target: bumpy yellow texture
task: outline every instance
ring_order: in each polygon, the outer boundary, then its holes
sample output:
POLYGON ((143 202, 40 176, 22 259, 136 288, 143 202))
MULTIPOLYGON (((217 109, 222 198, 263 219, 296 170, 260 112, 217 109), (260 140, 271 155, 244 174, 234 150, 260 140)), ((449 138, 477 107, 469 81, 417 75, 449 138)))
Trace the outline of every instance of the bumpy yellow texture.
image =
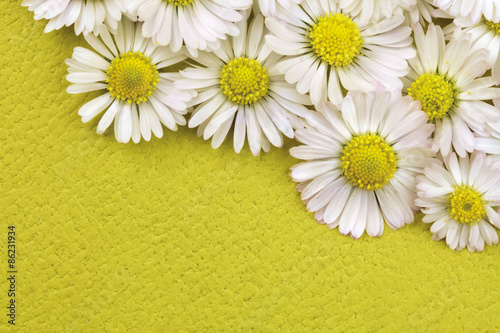
MULTIPOLYGON (((304 207, 288 174, 288 167, 297 162, 286 153, 294 143, 288 140, 285 147, 254 158, 246 147, 240 155, 235 154, 230 142, 215 151, 192 130, 184 129, 148 143, 123 145, 116 142, 111 131, 100 137, 95 132, 97 120, 83 125, 77 113, 78 108, 94 94, 68 96, 64 59, 71 56, 73 46, 86 45, 84 38, 74 36, 72 28, 43 35, 44 22, 34 22, 30 13, 15 1, 0 0, 0 51, 2 55, 0 70, 0 186, 1 254, 5 260, 7 225, 16 224, 18 239, 18 332, 374 332, 447 332, 495 332, 500 318, 499 271, 500 246, 489 247, 481 254, 451 251, 443 242, 432 242, 429 226, 419 222, 395 232, 386 229, 382 238, 353 240, 316 223, 304 207)), ((2 264, 0 306, 6 308, 6 266, 2 264)), ((7 331, 6 316, 2 315, 0 332, 7 331)))

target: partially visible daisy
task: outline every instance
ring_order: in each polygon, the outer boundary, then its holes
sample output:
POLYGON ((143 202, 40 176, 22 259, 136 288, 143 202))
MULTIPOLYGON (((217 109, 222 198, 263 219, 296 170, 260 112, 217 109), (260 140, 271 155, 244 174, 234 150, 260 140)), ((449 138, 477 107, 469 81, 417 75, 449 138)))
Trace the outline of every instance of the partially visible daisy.
POLYGON ((230 129, 234 126, 234 148, 237 153, 241 151, 246 137, 253 155, 258 155, 261 149, 268 153, 271 144, 277 147, 283 146, 283 135, 294 138, 293 127, 301 126, 297 116, 303 116, 307 110, 303 104, 311 104, 308 96, 297 93, 294 87, 284 81, 284 77, 275 70, 276 64, 281 57, 271 52, 264 42, 264 37, 267 32, 264 26, 264 17, 258 14, 249 24, 247 32, 247 20, 237 23, 242 34, 222 42, 221 48, 211 53, 201 53, 196 60, 203 67, 188 68, 180 73, 185 77, 174 84, 177 88, 197 89, 199 95, 190 103, 194 105, 199 104, 193 112, 188 124, 191 128, 198 127, 198 136, 203 135, 205 140, 212 138, 212 148, 218 148, 225 139, 230 129))
POLYGON ((105 110, 106 110, 97 127, 97 133, 101 134, 114 122, 114 131, 117 141, 126 143, 131 139, 137 143, 142 137, 149 142, 152 133, 159 138, 163 135, 162 124, 173 131, 177 130, 177 125, 186 125, 184 115, 187 111, 187 104, 197 93, 193 90, 181 91, 172 85, 178 74, 162 71, 162 69, 182 61, 186 58, 183 52, 174 54, 168 48, 157 47, 151 39, 143 39, 140 30, 143 25, 122 19, 117 28, 117 34, 113 36, 106 29, 100 34, 102 40, 89 33, 85 39, 98 53, 82 47, 75 47, 72 58, 65 60, 68 67, 67 80, 74 84, 67 88, 68 93, 75 94, 93 91, 102 91, 102 95, 84 104, 78 112, 84 123, 89 121, 105 110))
POLYGON ((273 34, 265 37, 269 47, 276 53, 287 56, 278 64, 277 69, 284 74, 287 82, 295 84, 299 93, 309 93, 313 104, 328 100, 339 105, 344 95, 343 90, 370 90, 375 81, 379 81, 388 88, 403 88, 400 78, 408 73, 407 60, 415 55, 410 34, 412 28, 401 26, 405 16, 395 15, 388 19, 384 18, 375 23, 361 24, 359 16, 354 15, 350 12, 341 10, 339 5, 331 1, 304 0, 301 5, 291 5, 289 11, 278 7, 274 18, 266 17, 266 25, 273 34))
POLYGON ((495 22, 500 22, 500 0, 434 0, 435 5, 445 12, 454 17, 470 17, 473 23, 478 23, 483 15, 488 20, 495 22))
POLYGON ((472 252, 483 250, 485 241, 487 245, 497 244, 499 239, 496 231, 493 226, 500 228, 500 215, 492 208, 500 205, 500 170, 493 168, 486 160, 484 153, 474 152, 470 158, 466 155, 460 159, 453 153, 444 158, 446 168, 436 165, 427 167, 424 175, 417 177, 418 198, 415 203, 421 207, 424 214, 423 223, 433 223, 430 230, 433 234, 433 239, 437 241, 446 238, 447 245, 452 249, 459 251, 466 247, 472 252))
POLYGON ((473 37, 473 45, 472 50, 486 49, 490 51, 488 57, 488 66, 492 68, 492 75, 495 79, 497 83, 500 83, 500 23, 494 23, 483 17, 480 21, 474 24, 470 17, 456 18, 454 22, 443 29, 446 38, 450 39, 454 32, 456 25, 464 28, 463 33, 470 33, 473 37))
MULTIPOLYGON (((498 154, 494 155, 492 155, 488 156, 489 161, 492 165, 494 167, 498 169, 500 169, 500 155, 498 154)), ((500 204, 497 208, 497 210, 500 214, 500 204)))
POLYGON ((492 77, 481 77, 488 68, 487 60, 488 52, 484 50, 471 51, 472 45, 472 36, 468 34, 459 34, 446 45, 443 32, 440 27, 430 23, 426 35, 420 25, 415 25, 414 32, 418 55, 409 62, 411 70, 405 82, 405 87, 409 95, 422 103, 422 110, 428 114, 430 122, 435 123, 436 127, 433 148, 436 153, 439 149, 444 157, 448 155, 453 147, 458 154, 463 157, 474 149, 474 137, 471 130, 480 133, 484 133, 488 123, 500 120, 500 110, 484 101, 500 97, 500 89, 494 87, 495 81, 492 77))
POLYGON ((488 130, 488 135, 482 135, 476 134, 475 141, 475 149, 484 152, 488 154, 488 158, 491 163, 494 167, 500 168, 500 121, 489 125, 488 130))
POLYGON ((424 167, 438 162, 429 148, 429 138, 435 126, 427 123, 427 115, 420 110, 420 103, 413 101, 409 96, 401 97, 401 92, 368 92, 350 91, 338 109, 328 101, 319 104, 319 112, 310 111, 306 116, 307 123, 304 129, 296 129, 296 139, 304 145, 292 148, 290 152, 293 157, 307 161, 291 167, 291 178, 299 183, 297 187, 309 211, 314 212, 316 220, 321 224, 327 224, 329 228, 339 227, 340 234, 358 238, 366 231, 369 236, 381 236, 384 229, 384 220, 394 230, 414 221, 414 214, 418 209, 414 203, 416 196, 415 176, 423 171, 424 167))
MULTIPOLYGON (((500 168, 500 121, 494 123, 490 123, 485 133, 475 133, 475 149, 484 152, 489 155, 488 157, 492 164, 496 167, 500 168)), ((500 107, 500 100, 497 99, 493 101, 495 106, 498 108, 500 107)))
POLYGON ((142 32, 143 36, 149 38, 161 45, 168 45, 173 52, 178 52, 184 43, 188 50, 193 56, 197 56, 198 49, 209 51, 220 47, 220 40, 224 40, 228 36, 237 36, 239 31, 235 23, 244 19, 244 14, 238 11, 249 9, 252 4, 252 0, 233 0, 229 1, 215 0, 130 0, 126 7, 132 15, 137 15, 140 21, 144 21, 142 32))
POLYGON ((265 16, 274 16, 275 10, 276 12, 276 7, 280 5, 284 7, 285 8, 289 8, 291 3, 295 3, 298 4, 303 0, 257 0, 259 1, 254 1, 254 5, 256 5, 257 9, 265 16))
POLYGON ((411 26, 416 25, 414 24, 419 23, 423 26, 428 23, 432 22, 432 14, 435 9, 433 5, 433 0, 417 0, 410 4, 402 4, 401 7, 405 10, 404 13, 408 21, 411 26))
POLYGON ((64 26, 69 26, 74 24, 75 33, 78 35, 83 32, 85 34, 92 32, 97 35, 104 23, 109 29, 115 32, 122 17, 122 15, 125 11, 123 0, 95 0, 91 1, 83 0, 24 0, 21 5, 26 7, 35 14, 35 20, 44 19, 50 20, 44 30, 45 33, 62 28, 64 26))
POLYGON ((364 25, 368 23, 378 23, 382 18, 389 19, 397 12, 399 6, 404 7, 408 7, 415 3, 416 0, 341 0, 335 0, 343 11, 350 13, 351 16, 358 16, 359 24, 364 25))

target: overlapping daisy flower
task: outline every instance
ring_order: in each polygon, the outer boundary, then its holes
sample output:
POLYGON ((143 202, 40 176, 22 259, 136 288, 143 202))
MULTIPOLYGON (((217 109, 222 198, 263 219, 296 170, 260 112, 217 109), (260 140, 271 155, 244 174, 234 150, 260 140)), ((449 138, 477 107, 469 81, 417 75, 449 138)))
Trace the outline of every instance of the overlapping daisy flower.
POLYGON ((432 223, 431 230, 434 240, 440 240, 446 237, 446 244, 452 249, 459 251, 466 247, 472 252, 477 251, 483 251, 485 243, 489 245, 497 244, 499 239, 494 227, 500 228, 500 216, 493 208, 500 205, 500 170, 493 168, 483 153, 475 152, 471 155, 459 158, 453 153, 444 158, 445 167, 437 165, 430 166, 425 169, 425 174, 417 177, 418 198, 416 204, 421 207, 424 214, 423 222, 432 223))
POLYGON ((456 18, 453 23, 444 28, 445 36, 449 39, 451 38, 456 29, 457 25, 464 28, 462 32, 472 34, 473 42, 472 50, 488 50, 489 54, 487 58, 488 62, 488 67, 490 67, 492 75, 495 79, 496 83, 500 83, 500 23, 495 23, 483 17, 480 21, 474 24, 470 17, 465 17, 461 18, 456 18))
POLYGON ((489 154, 496 155, 500 156, 500 122, 496 122, 489 125, 488 130, 489 135, 476 135, 475 149, 478 150, 483 151, 489 154))
POLYGON ((249 8, 252 4, 252 0, 233 0, 229 1, 217 0, 129 0, 127 6, 128 11, 133 15, 137 15, 140 21, 145 21, 142 30, 143 36, 149 38, 161 45, 168 45, 173 52, 178 52, 184 44, 192 55, 197 56, 198 50, 212 50, 220 48, 220 40, 224 40, 228 36, 236 36, 240 33, 235 23, 244 19, 244 13, 240 12, 249 8))
POLYGON ((452 17, 470 17, 473 23, 478 23, 483 16, 488 20, 497 23, 500 21, 500 2, 497 0, 434 0, 434 4, 452 17))
POLYGON ((353 17, 357 17, 359 21, 358 24, 365 25, 368 23, 377 23, 383 18, 391 18, 396 11, 400 9, 400 7, 407 8, 414 4, 416 0, 379 0, 375 1, 371 0, 336 0, 342 10, 349 13, 353 17))
POLYGON ((500 97, 500 89, 494 86, 496 81, 491 77, 486 76, 482 77, 488 69, 488 51, 483 49, 472 51, 472 35, 458 32, 447 45, 441 27, 430 24, 426 34, 420 25, 415 25, 414 32, 418 55, 409 61, 411 70, 405 83, 405 87, 409 95, 422 103, 422 110, 428 114, 430 122, 435 123, 436 127, 434 138, 433 151, 440 151, 443 156, 447 156, 453 149, 462 157, 474 150, 474 138, 473 131, 482 134, 486 133, 488 124, 498 121, 500 117, 500 113, 497 108, 485 102, 500 97))
POLYGON ((74 30, 77 35, 82 33, 87 34, 92 32, 97 35, 102 29, 104 24, 113 31, 116 31, 119 22, 125 12, 124 0, 94 0, 90 1, 80 0, 24 0, 21 5, 26 7, 35 14, 35 20, 44 19, 48 19, 49 21, 44 31, 47 32, 60 29, 64 26, 74 25, 74 30))
MULTIPOLYGON (((499 122, 489 124, 486 133, 481 134, 475 133, 475 150, 481 151, 487 154, 490 161, 493 166, 500 168, 500 120, 499 122)), ((493 100, 495 106, 498 108, 500 105, 500 100, 493 100)))
POLYGON ((256 156, 293 138, 301 144, 290 149, 291 156, 303 161, 291 168, 291 176, 306 206, 318 222, 356 239, 363 235, 382 236, 386 224, 395 230, 413 222, 415 213, 422 211, 435 240, 446 239, 446 245, 455 250, 483 251, 485 245, 498 244, 496 228, 500 228, 500 50, 500 0, 55 0, 23 0, 22 5, 34 12, 35 19, 47 19, 46 32, 68 26, 84 36, 91 48, 76 47, 71 59, 66 59, 70 94, 93 92, 93 96, 77 111, 84 123, 98 117, 97 133, 102 134, 113 125, 114 136, 120 143, 150 141, 152 136, 163 137, 164 127, 173 130, 187 124, 215 148, 231 140, 236 154, 246 149, 256 156), (445 29, 433 24, 436 17, 445 29))
POLYGON ((394 230, 414 221, 414 213, 418 210, 414 202, 416 198, 415 177, 427 166, 437 162, 429 147, 429 138, 435 126, 427 123, 427 115, 420 110, 420 103, 413 101, 411 97, 401 97, 400 92, 350 92, 340 105, 339 109, 329 102, 324 102, 319 105, 319 112, 309 112, 305 118, 307 122, 305 128, 296 130, 296 139, 303 144, 290 150, 291 155, 298 159, 307 161, 292 167, 291 178, 300 183, 297 187, 309 211, 314 212, 317 221, 331 228, 339 227, 339 232, 357 239, 366 231, 369 236, 381 236, 384 229, 384 221, 394 230))
POLYGON ((274 16, 275 10, 276 12, 276 7, 281 5, 283 7, 287 9, 289 8, 291 3, 299 4, 302 0, 255 0, 254 3, 257 7, 260 12, 265 16, 274 16))
POLYGON ((162 71, 162 70, 187 58, 184 53, 174 53, 168 48, 156 46, 152 40, 143 38, 141 34, 142 23, 135 23, 123 19, 118 26, 116 35, 111 35, 106 30, 100 35, 100 39, 90 34, 84 37, 97 52, 81 47, 75 47, 72 58, 66 60, 68 71, 67 80, 74 84, 67 88, 68 93, 75 94, 101 90, 103 94, 83 105, 78 112, 83 122, 87 122, 106 110, 97 126, 97 133, 101 134, 114 122, 114 133, 118 142, 126 143, 131 139, 137 143, 142 138, 149 142, 152 133, 160 139, 163 134, 162 124, 171 130, 177 130, 177 125, 185 125, 186 121, 183 116, 187 111, 187 104, 197 93, 193 90, 178 90, 173 84, 180 74, 162 71))
POLYGON ((328 100, 335 104, 341 103, 345 90, 370 90, 374 82, 378 81, 390 88, 402 88, 401 78, 408 73, 407 60, 415 55, 410 35, 412 28, 401 25, 405 19, 403 15, 394 15, 389 18, 384 18, 374 23, 360 24, 360 17, 341 9, 339 5, 332 1, 304 0, 301 5, 291 5, 289 10, 278 8, 274 17, 266 17, 266 25, 273 35, 265 36, 270 48, 277 53, 286 56, 277 66, 277 70, 283 73, 287 82, 295 84, 299 93, 309 93, 313 104, 328 100))
POLYGON ((415 1, 409 1, 405 4, 401 4, 401 7, 405 10, 404 12, 410 26, 419 23, 422 25, 424 25, 429 22, 432 22, 433 12, 435 11, 435 7, 433 6, 434 0, 417 0, 415 1))
POLYGON ((242 34, 222 42, 221 48, 211 53, 201 53, 195 60, 203 66, 185 69, 180 73, 185 77, 175 83, 176 87, 184 89, 196 89, 199 94, 190 104, 196 105, 188 124, 190 128, 198 127, 198 134, 206 140, 212 137, 212 148, 220 147, 234 123, 234 150, 239 153, 243 146, 246 138, 253 154, 258 155, 261 150, 268 152, 271 144, 280 148, 283 144, 283 135, 290 138, 294 137, 293 127, 301 126, 297 116, 303 116, 307 110, 304 105, 310 104, 308 96, 297 93, 294 87, 285 81, 283 75, 277 72, 276 64, 282 57, 272 52, 263 39, 266 33, 263 15, 258 15, 247 24, 245 20, 237 25, 242 34))

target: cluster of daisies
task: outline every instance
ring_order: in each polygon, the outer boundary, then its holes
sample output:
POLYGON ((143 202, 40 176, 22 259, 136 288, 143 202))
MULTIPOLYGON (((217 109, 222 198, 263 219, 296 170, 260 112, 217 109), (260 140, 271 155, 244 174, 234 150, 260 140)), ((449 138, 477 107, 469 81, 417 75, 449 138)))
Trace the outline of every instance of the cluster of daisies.
POLYGON ((291 175, 305 203, 318 222, 356 239, 363 235, 382 236, 385 224, 394 230, 413 222, 416 212, 422 211, 435 240, 445 239, 450 248, 457 250, 482 251, 484 246, 499 243, 496 229, 500 226, 500 95, 500 0, 124 0, 24 0, 22 5, 33 11, 36 19, 48 19, 45 32, 73 25, 76 35, 82 33, 89 47, 75 47, 72 58, 66 60, 70 95, 98 91, 103 94, 83 105, 78 112, 84 123, 101 115, 96 131, 101 135, 113 124, 116 140, 123 143, 161 138, 165 128, 175 131, 179 125, 197 129, 198 134, 217 148, 231 135, 235 152, 239 153, 247 143, 254 156, 269 151, 271 146, 282 147, 286 137, 302 143, 290 150, 291 156, 304 161, 292 167, 291 175), (187 67, 179 72, 171 68, 180 62, 187 67), (437 18, 444 22, 440 27, 432 22, 437 18))

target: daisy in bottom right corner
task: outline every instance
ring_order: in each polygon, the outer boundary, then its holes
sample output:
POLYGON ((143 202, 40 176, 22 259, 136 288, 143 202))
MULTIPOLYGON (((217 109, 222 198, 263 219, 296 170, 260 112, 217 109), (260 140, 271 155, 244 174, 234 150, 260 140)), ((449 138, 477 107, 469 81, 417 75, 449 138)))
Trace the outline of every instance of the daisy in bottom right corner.
POLYGON ((485 243, 488 245, 497 244, 499 240, 497 232, 494 227, 500 228, 500 216, 494 208, 500 205, 500 170, 492 166, 489 159, 484 152, 475 151, 470 155, 459 157, 453 152, 444 158, 444 166, 435 165, 425 168, 423 175, 417 176, 417 193, 418 197, 415 202, 420 207, 425 215, 423 219, 423 223, 432 223, 431 230, 433 239, 437 241, 445 239, 447 244, 451 249, 460 251, 466 247, 470 252, 483 251, 485 243))

